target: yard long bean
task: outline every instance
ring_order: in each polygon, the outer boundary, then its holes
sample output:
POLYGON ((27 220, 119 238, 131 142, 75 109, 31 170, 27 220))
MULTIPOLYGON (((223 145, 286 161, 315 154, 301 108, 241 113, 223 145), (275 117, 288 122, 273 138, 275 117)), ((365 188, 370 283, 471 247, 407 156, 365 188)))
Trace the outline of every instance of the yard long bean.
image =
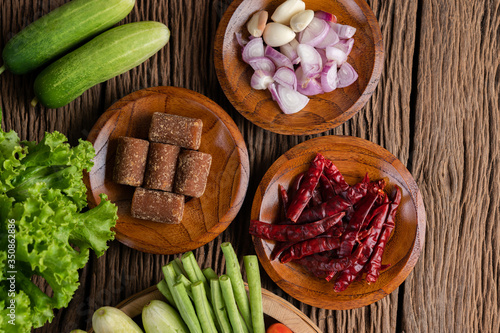
POLYGON ((191 285, 196 312, 198 316, 202 329, 204 333, 217 333, 217 329, 216 329, 212 314, 211 310, 211 306, 208 301, 206 292, 202 281, 197 281, 191 285))
POLYGON ((193 305, 190 300, 185 287, 182 283, 176 283, 175 281, 176 277, 174 268, 172 262, 162 267, 162 270, 165 276, 165 280, 172 295, 175 302, 177 308, 182 318, 190 330, 191 333, 202 333, 201 327, 195 312, 193 305))
POLYGON ((167 284, 167 282, 163 278, 157 285, 158 290, 162 293, 162 295, 166 298, 170 305, 171 305, 176 308, 175 302, 167 284))
POLYGON ((210 279, 210 283, 212 298, 212 302, 215 315, 217 321, 219 324, 221 333, 232 333, 231 325, 229 321, 226 306, 222 294, 219 279, 210 279))
POLYGON ((265 333, 265 329, 263 309, 262 304, 262 295, 260 274, 259 267, 259 263, 256 255, 248 255, 244 257, 244 264, 247 276, 249 291, 250 305, 253 329, 254 333, 265 333))
POLYGON ((253 333, 250 307, 249 302, 244 285, 243 279, 242 278, 240 266, 235 252, 230 242, 224 242, 221 246, 226 262, 226 274, 230 279, 234 294, 234 296, 240 312, 249 331, 249 332, 253 333))
POLYGON ((241 319, 236 303, 232 285, 230 277, 226 275, 222 275, 219 279, 221 289, 224 301, 232 328, 234 333, 246 333, 247 331, 245 330, 246 326, 244 320, 241 319))

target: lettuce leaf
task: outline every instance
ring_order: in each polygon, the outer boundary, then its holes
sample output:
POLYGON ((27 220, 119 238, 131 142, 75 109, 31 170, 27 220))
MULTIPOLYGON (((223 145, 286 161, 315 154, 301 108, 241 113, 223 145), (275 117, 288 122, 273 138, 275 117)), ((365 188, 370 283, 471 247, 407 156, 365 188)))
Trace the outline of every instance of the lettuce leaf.
POLYGON ((111 229, 116 225, 117 215, 117 207, 108 201, 106 195, 101 195, 101 203, 95 208, 82 212, 86 205, 86 188, 82 179, 84 170, 89 171, 93 165, 92 159, 96 154, 90 142, 80 140, 79 145, 73 148, 68 144, 65 136, 59 132, 47 133, 41 142, 21 142, 14 131, 6 133, 0 129, 0 332, 27 332, 33 327, 40 327, 53 318, 53 309, 67 306, 79 285, 79 277, 78 270, 84 267, 88 260, 91 248, 99 257, 108 247, 107 242, 115 237, 111 229), (8 244, 8 220, 15 220, 16 257, 15 268, 16 290, 14 295, 9 292, 7 280, 12 270, 7 254, 8 244), (33 276, 42 276, 54 292, 50 297, 30 281, 33 276), (11 299, 15 299, 16 309, 15 326, 8 323, 9 303, 11 299))

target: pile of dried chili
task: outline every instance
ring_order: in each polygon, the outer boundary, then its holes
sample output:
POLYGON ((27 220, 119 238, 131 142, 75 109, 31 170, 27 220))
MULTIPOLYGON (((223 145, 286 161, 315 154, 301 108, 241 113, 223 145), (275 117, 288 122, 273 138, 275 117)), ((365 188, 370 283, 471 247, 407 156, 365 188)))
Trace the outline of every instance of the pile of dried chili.
POLYGON ((270 258, 273 260, 277 258, 283 263, 293 261, 303 266, 316 276, 328 280, 334 280, 334 291, 339 292, 345 290, 353 281, 364 279, 369 283, 376 282, 382 269, 387 268, 382 265, 382 258, 385 247, 395 226, 395 215, 401 200, 401 190, 398 186, 392 200, 384 190, 386 181, 382 180, 370 182, 367 174, 361 182, 351 186, 347 183, 341 173, 333 163, 318 152, 307 171, 297 176, 287 191, 283 186, 279 186, 283 212, 281 220, 274 224, 251 220, 250 225, 250 234, 260 238, 277 241, 270 258))

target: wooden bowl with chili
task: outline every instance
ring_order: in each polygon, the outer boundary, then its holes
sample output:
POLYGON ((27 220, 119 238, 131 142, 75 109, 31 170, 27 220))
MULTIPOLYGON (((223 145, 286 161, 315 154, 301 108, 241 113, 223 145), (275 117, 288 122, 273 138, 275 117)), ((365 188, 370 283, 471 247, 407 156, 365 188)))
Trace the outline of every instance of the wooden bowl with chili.
POLYGON ((394 217, 395 226, 385 247, 382 258, 382 270, 377 281, 369 284, 363 279, 355 280, 345 290, 338 292, 334 291, 335 281, 339 274, 329 282, 315 276, 308 270, 294 261, 283 264, 277 259, 271 261, 271 254, 277 242, 254 237, 253 239, 257 255, 263 267, 274 282, 288 294, 300 301, 315 307, 338 310, 352 309, 368 305, 381 299, 391 293, 404 281, 415 265, 423 246, 426 226, 425 210, 420 192, 410 173, 396 157, 383 148, 371 142, 359 138, 346 136, 325 136, 309 140, 294 147, 275 161, 263 178, 257 189, 252 206, 251 219, 275 224, 282 219, 279 185, 287 189, 298 175, 307 171, 318 152, 334 163, 351 186, 362 181, 366 173, 372 181, 384 179, 385 183, 384 189, 391 199, 395 196, 397 186, 401 189, 401 201, 394 217))

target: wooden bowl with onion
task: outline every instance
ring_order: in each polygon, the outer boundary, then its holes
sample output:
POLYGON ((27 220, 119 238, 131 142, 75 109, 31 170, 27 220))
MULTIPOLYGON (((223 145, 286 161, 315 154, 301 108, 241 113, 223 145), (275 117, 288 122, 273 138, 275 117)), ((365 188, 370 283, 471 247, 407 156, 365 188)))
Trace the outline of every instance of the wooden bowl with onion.
MULTIPOLYGON (((276 322, 280 322, 289 328, 294 332, 299 333, 321 333, 321 331, 305 314, 288 302, 268 290, 262 289, 262 297, 263 309, 265 317, 266 327, 276 322)), ((132 296, 118 304, 116 307, 132 318, 140 316, 143 308, 147 304, 152 300, 157 300, 166 301, 164 297, 159 291, 155 285, 132 296)), ((92 328, 88 333, 93 333, 92 328)))
POLYGON ((414 179, 402 163, 388 151, 373 143, 356 137, 340 136, 325 136, 309 140, 294 147, 277 159, 266 173, 258 187, 254 199, 250 219, 273 223, 280 217, 279 184, 287 188, 298 174, 307 170, 316 153, 321 153, 335 164, 350 185, 358 183, 367 172, 371 180, 385 179, 387 185, 385 189, 387 193, 392 194, 396 185, 402 189, 402 199, 395 218, 395 227, 385 249, 382 259, 382 265, 390 265, 387 269, 383 270, 375 283, 369 284, 363 280, 354 282, 345 290, 338 293, 333 290, 334 280, 328 282, 313 275, 303 267, 293 262, 282 264, 277 260, 271 261, 270 258, 275 242, 254 237, 255 249, 261 263, 268 274, 286 293, 300 301, 315 307, 338 310, 352 309, 368 305, 381 299, 391 293, 404 281, 415 265, 423 246, 426 226, 425 210, 422 198, 414 179))
POLYGON ((366 103, 376 88, 380 77, 384 59, 382 35, 376 18, 365 0, 350 0, 328 1, 316 0, 306 1, 306 8, 316 11, 320 10, 335 14, 339 23, 349 25, 357 29, 354 37, 355 43, 347 60, 359 75, 358 79, 348 87, 335 89, 331 92, 313 96, 303 110, 293 114, 284 114, 271 96, 270 90, 255 90, 249 85, 254 70, 242 60, 241 49, 234 34, 240 32, 248 36, 246 24, 253 14, 261 10, 267 10, 270 17, 273 12, 284 0, 234 0, 225 13, 218 27, 215 42, 215 65, 218 79, 228 99, 239 112, 251 122, 265 129, 276 133, 290 135, 299 135, 320 133, 340 125, 356 114, 366 103))

